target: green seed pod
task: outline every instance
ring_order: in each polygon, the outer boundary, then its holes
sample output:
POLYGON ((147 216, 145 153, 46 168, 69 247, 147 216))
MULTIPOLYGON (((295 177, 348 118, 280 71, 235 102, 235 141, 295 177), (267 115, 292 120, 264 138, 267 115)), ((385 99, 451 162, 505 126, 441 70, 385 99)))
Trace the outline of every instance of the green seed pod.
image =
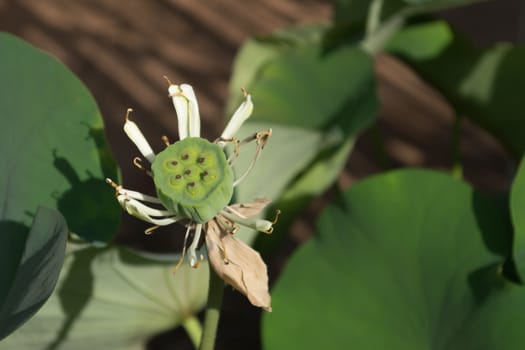
POLYGON ((152 165, 153 178, 159 198, 166 207, 174 211, 177 216, 190 219, 198 223, 205 223, 211 219, 230 202, 233 192, 234 175, 222 148, 216 144, 211 143, 205 139, 196 137, 188 137, 169 146, 157 155, 152 165))

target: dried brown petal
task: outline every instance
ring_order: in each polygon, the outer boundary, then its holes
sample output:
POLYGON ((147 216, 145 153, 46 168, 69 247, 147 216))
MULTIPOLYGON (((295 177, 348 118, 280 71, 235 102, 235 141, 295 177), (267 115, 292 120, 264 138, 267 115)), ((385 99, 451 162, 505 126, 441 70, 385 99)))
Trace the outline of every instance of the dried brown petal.
POLYGON ((272 200, 265 198, 258 198, 253 202, 249 203, 235 204, 228 207, 232 209, 243 216, 243 217, 248 218, 258 215, 272 200))
POLYGON ((206 245, 210 263, 220 277, 226 282, 245 295, 254 306, 260 307, 267 311, 271 311, 271 297, 268 290, 268 281, 267 268, 259 253, 241 241, 235 239, 233 235, 223 230, 215 220, 207 222, 206 245))

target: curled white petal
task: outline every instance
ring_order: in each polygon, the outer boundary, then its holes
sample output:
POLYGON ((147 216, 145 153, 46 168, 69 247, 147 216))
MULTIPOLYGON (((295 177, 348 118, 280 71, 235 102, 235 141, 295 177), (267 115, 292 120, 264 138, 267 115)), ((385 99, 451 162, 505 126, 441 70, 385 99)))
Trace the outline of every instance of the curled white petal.
POLYGON ((242 125, 250 116, 253 110, 253 104, 251 100, 251 95, 247 94, 244 102, 240 105, 231 118, 226 127, 221 135, 221 139, 230 139, 234 137, 242 125))
POLYGON ((172 98, 172 101, 177 114, 179 137, 182 140, 188 137, 200 137, 200 117, 197 99, 192 87, 190 85, 186 84, 177 85, 171 84, 168 89, 169 94, 172 98))
POLYGON ((150 207, 142 203, 137 200, 127 197, 126 194, 123 194, 118 196, 119 198, 122 197, 122 199, 119 199, 119 203, 122 200, 127 200, 131 203, 127 205, 129 206, 133 206, 136 210, 145 215, 156 217, 174 216, 176 214, 175 213, 169 210, 163 210, 150 207))
POLYGON ((142 220, 159 226, 163 226, 175 223, 177 219, 174 214, 170 211, 159 210, 145 205, 137 200, 128 197, 124 193, 116 197, 120 204, 129 214, 138 218, 142 220))
POLYGON ((127 118, 126 117, 126 121, 124 125, 124 130, 127 135, 130 139, 136 146, 142 155, 151 163, 153 163, 155 159, 155 155, 152 149, 144 136, 137 125, 137 124, 127 118))
POLYGON ((135 191, 123 188, 118 189, 119 194, 124 194, 131 198, 142 201, 142 202, 146 202, 158 204, 162 204, 162 202, 156 197, 151 196, 135 191))
POLYGON ((195 232, 193 240, 191 244, 188 249, 189 250, 190 260, 190 266, 193 267, 197 267, 198 263, 198 259, 196 250, 201 236, 202 230, 202 224, 197 224, 195 228, 195 232))
POLYGON ((256 230, 263 232, 269 232, 273 230, 273 222, 266 220, 261 219, 257 219, 255 222, 255 226, 256 230))
POLYGON ((272 233, 273 229, 274 222, 266 220, 253 218, 249 218, 241 217, 237 215, 236 211, 230 209, 232 208, 227 206, 224 210, 220 211, 220 214, 230 221, 246 227, 254 229, 261 232, 268 233, 272 233))

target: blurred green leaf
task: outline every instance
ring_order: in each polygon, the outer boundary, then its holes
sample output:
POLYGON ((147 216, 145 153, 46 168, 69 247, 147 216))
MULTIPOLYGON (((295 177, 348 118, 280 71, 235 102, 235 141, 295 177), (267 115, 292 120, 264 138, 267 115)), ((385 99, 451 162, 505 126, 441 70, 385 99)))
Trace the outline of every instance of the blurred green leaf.
POLYGON ((0 339, 4 338, 34 315, 50 296, 55 286, 63 263, 68 232, 67 226, 62 215, 54 210, 39 207, 32 225, 31 230, 22 224, 4 219, 0 221, 0 263, 2 267, 0 275, 0 339))
MULTIPOLYGON (((341 46, 356 45, 363 40, 369 40, 377 42, 377 38, 370 38, 375 33, 370 32, 370 23, 368 23, 370 14, 369 14, 372 1, 352 0, 336 0, 334 3, 334 20, 332 25, 326 32, 323 38, 323 48, 328 51, 341 46)), ((388 0, 381 3, 380 9, 377 20, 377 24, 394 23, 402 24, 405 18, 404 14, 400 10, 404 8, 405 4, 400 0, 388 0)), ((387 25, 392 29, 384 30, 380 30, 382 36, 398 29, 398 25, 387 25)), ((378 4, 376 0, 376 10, 378 4)))
MULTIPOLYGON (((277 200, 286 189, 291 191, 284 202, 275 203, 285 213, 290 208, 290 217, 313 196, 321 192, 331 185, 344 165, 357 134, 373 122, 378 108, 372 61, 368 55, 358 48, 343 48, 324 55, 320 46, 321 35, 316 35, 316 30, 304 30, 306 39, 300 40, 296 35, 284 45, 282 40, 268 38, 250 42, 242 50, 236 61, 232 82, 233 87, 247 86, 255 104, 253 115, 237 135, 242 138, 257 131, 272 128, 273 134, 251 174, 238 188, 236 201, 247 202, 262 196, 277 200), (253 57, 265 57, 254 63, 253 57), (287 206, 293 202, 295 207, 287 206), (247 81, 242 85, 242 78, 247 81), (301 201, 294 201, 301 196, 301 201)), ((235 164, 236 173, 240 175, 252 160, 251 156, 243 156, 235 164)), ((241 97, 240 90, 233 88, 231 101, 239 101, 241 97)), ((253 232, 243 231, 240 235, 248 241, 253 240, 253 232)), ((243 149, 242 154, 251 153, 243 149)), ((235 109, 230 102, 230 110, 235 109)))
POLYGON ((522 92, 525 88, 525 77, 522 73, 525 69, 525 48, 506 44, 497 44, 485 49, 478 49, 467 43, 453 33, 445 22, 433 22, 411 26, 401 32, 388 44, 387 49, 403 58, 427 81, 438 89, 453 105, 458 114, 467 116, 497 137, 517 158, 525 151, 525 119, 521 117, 522 103, 522 92))
MULTIPOLYGON (((236 189, 235 202, 242 203, 251 202, 257 198, 263 197, 277 200, 287 188, 290 182, 313 161, 318 151, 327 147, 327 142, 321 133, 296 127, 288 127, 265 122, 246 122, 238 136, 243 137, 253 132, 273 128, 273 134, 257 162, 254 169, 247 178, 236 189)), ((241 150, 241 156, 234 164, 237 176, 243 173, 248 167, 252 159, 253 151, 247 146, 241 150)), ((243 228, 237 235, 247 243, 251 243, 256 236, 254 231, 243 228)))
POLYGON ((304 45, 320 43, 327 25, 319 24, 309 24, 296 26, 264 36, 257 37, 246 41, 239 51, 234 61, 232 74, 229 85, 230 97, 227 106, 227 112, 231 115, 242 101, 243 97, 241 89, 250 86, 257 79, 257 75, 264 65, 284 54, 304 45))
POLYGON ((303 45, 292 52, 281 55, 270 62, 259 71, 257 79, 249 88, 256 106, 251 120, 262 120, 279 124, 326 131, 337 127, 347 135, 370 123, 377 109, 377 100, 375 94, 375 83, 371 58, 359 48, 343 48, 326 55, 322 55, 319 45, 303 45))
POLYGON ((519 276, 522 283, 525 279, 525 162, 522 158, 522 160, 516 175, 511 189, 510 198, 510 205, 512 218, 512 222, 514 230, 513 243, 513 259, 519 276))
POLYGON ((265 349, 341 349, 345 348, 368 349, 521 349, 525 340, 521 327, 524 321, 525 290, 506 281, 501 275, 502 264, 510 250, 511 230, 506 201, 487 197, 473 191, 469 186, 443 174, 421 170, 401 170, 370 178, 355 185, 323 212, 318 224, 318 233, 294 254, 272 291, 273 313, 263 315, 263 340, 265 349))
POLYGON ((284 193, 281 200, 282 203, 288 203, 284 206, 288 209, 301 208, 304 204, 305 199, 309 199, 315 196, 335 182, 340 173, 347 161, 348 155, 354 144, 355 138, 349 138, 343 146, 338 146, 334 148, 330 147, 320 153, 319 157, 312 162, 306 171, 295 179, 291 185, 284 193))
POLYGON ((316 158, 310 162, 306 169, 293 179, 282 194, 279 200, 271 208, 280 210, 284 213, 274 227, 274 233, 270 238, 266 235, 259 235, 254 245, 259 252, 264 253, 270 252, 281 244, 281 240, 288 232, 291 225, 296 217, 311 200, 331 186, 337 179, 346 164, 349 154, 355 143, 355 138, 349 138, 342 146, 338 144, 335 146, 322 148, 316 158))
POLYGON ((388 44, 387 49, 404 57, 410 58, 415 61, 423 61, 433 59, 440 55, 451 43, 454 39, 454 34, 446 22, 440 21, 433 21, 406 27, 391 39, 388 44))
POLYGON ((381 51, 388 38, 399 30, 406 21, 412 17, 422 15, 455 7, 462 6, 477 2, 486 1, 484 0, 400 0, 376 1, 376 5, 381 2, 378 27, 374 29, 370 28, 366 29, 370 24, 369 12, 372 1, 344 0, 336 0, 334 6, 334 22, 331 28, 327 30, 324 40, 324 47, 328 50, 343 45, 353 44, 358 40, 364 39, 363 46, 370 52, 376 52, 381 51), (365 31, 372 29, 372 31, 367 33, 365 38, 365 31))
POLYGON ((115 234, 120 218, 118 205, 113 197, 113 192, 104 182, 104 177, 115 177, 117 172, 104 139, 102 120, 95 102, 84 86, 70 71, 54 58, 9 34, 0 33, 0 118, 2 125, 0 132, 0 148, 2 152, 2 161, 0 165, 0 211, 4 220, 11 220, 27 226, 31 223, 31 216, 39 205, 57 209, 65 216, 70 229, 88 241, 109 241, 115 234))
POLYGON ((31 350, 73 349, 77 350, 90 349, 134 350, 144 349, 144 342, 154 334, 178 326, 188 317, 194 316, 205 304, 207 293, 208 269, 205 263, 196 270, 184 264, 174 276, 172 270, 175 262, 157 261, 128 250, 112 248, 106 249, 86 248, 67 255, 56 291, 36 316, 1 343, 6 349, 31 350))

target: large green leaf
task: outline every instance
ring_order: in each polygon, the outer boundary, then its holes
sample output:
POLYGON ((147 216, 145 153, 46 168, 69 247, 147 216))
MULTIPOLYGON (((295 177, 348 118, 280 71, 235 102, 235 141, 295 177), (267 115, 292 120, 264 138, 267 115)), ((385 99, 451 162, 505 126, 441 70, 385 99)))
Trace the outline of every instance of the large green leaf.
POLYGON ((134 350, 143 349, 145 341, 155 333, 163 331, 179 325, 197 313, 206 302, 208 270, 206 264, 195 270, 184 264, 173 276, 172 269, 175 262, 161 262, 152 260, 127 250, 113 248, 101 250, 93 248, 79 250, 67 256, 57 290, 36 316, 0 344, 7 349, 30 350, 73 349, 77 350, 90 349, 134 350))
MULTIPOLYGON (((314 34, 320 31, 306 31, 304 40, 300 40, 295 36, 283 41, 281 32, 279 40, 261 39, 252 42, 243 50, 237 60, 231 85, 239 86, 242 76, 246 81, 246 85, 252 95, 255 107, 252 118, 238 133, 241 138, 255 131, 272 128, 273 134, 251 176, 238 187, 237 200, 243 202, 262 196, 277 200, 286 189, 290 191, 285 201, 277 204, 284 212, 296 212, 298 208, 296 199, 301 198, 300 205, 305 206, 311 197, 321 192, 331 185, 344 164, 357 134, 373 122, 378 106, 371 58, 358 48, 344 48, 324 55, 320 47, 320 36, 314 34), (250 58, 262 52, 263 59, 256 61, 256 67, 251 66, 250 58)), ((244 156, 235 165, 238 174, 248 167, 251 157, 244 156)), ((240 233, 249 242, 253 237, 253 233, 240 233)), ((232 101, 239 101, 239 92, 232 96, 232 101)))
POLYGON ((525 162, 522 158, 522 160, 512 186, 510 198, 510 202, 513 228, 514 228, 513 245, 513 256, 515 265, 521 281, 525 280, 525 162))
POLYGON ((7 220, 0 220, 0 263, 2 267, 0 275, 0 340, 20 326, 38 311, 51 294, 56 284, 63 261, 68 231, 65 221, 61 214, 51 209, 39 208, 35 216, 31 230, 19 223, 7 220))
POLYGON ((525 151, 525 120, 522 116, 522 92, 525 88, 525 77, 522 73, 525 69, 525 48, 506 44, 498 44, 482 49, 475 48, 454 34, 445 22, 432 22, 415 25, 407 28, 394 37, 387 47, 392 52, 403 58, 426 80, 437 88, 452 103, 458 114, 467 116, 495 135, 517 158, 525 151))
POLYGON ((421 170, 402 170, 374 177, 358 183, 324 211, 319 221, 318 234, 296 252, 272 291, 273 313, 263 315, 263 336, 265 349, 415 349, 488 349, 522 349, 525 339, 521 326, 525 320, 525 290, 506 281, 501 275, 502 264, 510 249, 511 232, 507 202, 478 194, 467 185, 443 174, 421 170))
POLYGON ((95 102, 84 86, 70 71, 54 58, 8 34, 0 33, 0 118, 2 124, 0 131, 0 147, 2 154, 0 165, 0 219, 13 221, 29 227, 32 217, 27 213, 34 213, 39 205, 60 210, 65 217, 71 230, 90 241, 106 241, 112 238, 117 228, 120 215, 113 193, 104 183, 104 177, 116 177, 116 168, 110 157, 104 140, 102 120, 95 102))

